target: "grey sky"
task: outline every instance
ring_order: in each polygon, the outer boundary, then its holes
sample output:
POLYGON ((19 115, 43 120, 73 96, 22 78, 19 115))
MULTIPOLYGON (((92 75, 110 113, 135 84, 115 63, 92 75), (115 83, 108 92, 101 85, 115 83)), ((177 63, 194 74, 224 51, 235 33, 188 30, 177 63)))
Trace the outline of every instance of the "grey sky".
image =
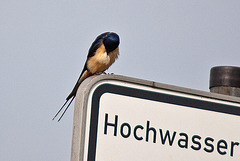
POLYGON ((51 119, 64 101, 66 97, 72 89, 83 67, 89 47, 96 36, 105 31, 116 31, 121 37, 120 52, 120 59, 107 71, 112 73, 174 85, 201 90, 208 91, 209 69, 217 65, 227 65, 240 66, 240 0, 234 0, 204 0, 200 1, 190 0, 129 1, 125 0, 113 1, 108 0, 96 1, 36 0, 0 0, 0 71, 1 75, 0 80, 1 85, 0 96, 1 100, 0 105, 1 130, 0 135, 0 160, 9 161, 17 160, 22 161, 61 161, 70 160, 72 129, 73 104, 59 124, 51 119))

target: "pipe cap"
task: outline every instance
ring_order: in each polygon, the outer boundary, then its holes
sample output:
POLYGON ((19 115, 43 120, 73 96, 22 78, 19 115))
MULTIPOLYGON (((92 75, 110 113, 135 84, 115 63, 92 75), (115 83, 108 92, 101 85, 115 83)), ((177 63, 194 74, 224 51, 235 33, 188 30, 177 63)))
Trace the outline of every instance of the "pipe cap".
POLYGON ((211 67, 210 76, 210 86, 209 88, 221 86, 233 87, 237 87, 240 88, 240 67, 228 66, 217 66, 212 68, 211 67))

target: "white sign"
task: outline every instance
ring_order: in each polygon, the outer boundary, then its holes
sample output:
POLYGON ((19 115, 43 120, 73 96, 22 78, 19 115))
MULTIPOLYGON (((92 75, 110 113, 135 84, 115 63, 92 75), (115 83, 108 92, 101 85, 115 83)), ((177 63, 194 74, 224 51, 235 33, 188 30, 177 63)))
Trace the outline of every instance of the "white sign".
POLYGON ((107 80, 95 85, 90 92, 87 103, 87 111, 85 133, 84 138, 83 161, 179 161, 214 161, 240 161, 240 104, 223 101, 197 96, 161 89, 155 89, 150 87, 111 80, 107 80))

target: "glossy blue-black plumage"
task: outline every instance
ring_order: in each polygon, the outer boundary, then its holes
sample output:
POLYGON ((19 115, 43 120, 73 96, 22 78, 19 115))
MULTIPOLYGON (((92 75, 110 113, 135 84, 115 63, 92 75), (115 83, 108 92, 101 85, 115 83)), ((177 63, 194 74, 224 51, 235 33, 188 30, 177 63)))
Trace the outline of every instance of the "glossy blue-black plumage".
POLYGON ((101 45, 103 41, 103 39, 111 32, 107 32, 103 33, 96 38, 89 49, 88 56, 87 55, 88 58, 94 56, 94 55, 96 51, 101 45))
POLYGON ((107 52, 107 53, 111 52, 117 48, 120 42, 119 37, 116 33, 110 33, 110 35, 109 33, 105 39, 103 39, 103 43, 107 52))
POLYGON ((90 48, 89 49, 88 56, 87 56, 88 58, 94 56, 94 55, 96 51, 102 44, 103 43, 106 49, 106 50, 108 53, 116 49, 118 46, 120 42, 119 36, 116 33, 112 32, 105 32, 98 36, 92 44, 90 48))

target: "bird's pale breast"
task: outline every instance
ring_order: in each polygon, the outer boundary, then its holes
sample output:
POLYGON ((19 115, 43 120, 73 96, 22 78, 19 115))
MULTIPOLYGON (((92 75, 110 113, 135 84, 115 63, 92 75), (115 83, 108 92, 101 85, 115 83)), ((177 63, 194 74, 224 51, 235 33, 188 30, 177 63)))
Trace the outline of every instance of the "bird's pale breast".
POLYGON ((119 53, 119 48, 117 48, 113 51, 107 54, 106 50, 103 44, 98 48, 98 49, 95 54, 95 55, 90 58, 89 59, 87 65, 88 70, 93 74, 100 72, 103 72, 109 68, 115 61, 118 57, 119 53))

